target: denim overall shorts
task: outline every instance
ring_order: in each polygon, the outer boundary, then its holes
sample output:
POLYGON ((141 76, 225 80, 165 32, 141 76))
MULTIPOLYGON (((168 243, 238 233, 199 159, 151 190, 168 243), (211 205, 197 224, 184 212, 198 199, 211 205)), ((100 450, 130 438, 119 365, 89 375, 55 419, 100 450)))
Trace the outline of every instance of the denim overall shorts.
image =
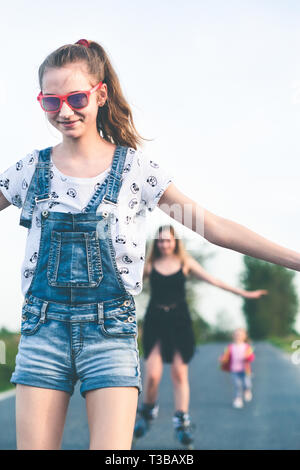
MULTIPOLYGON (((44 210, 41 215, 41 236, 37 264, 22 307, 21 334, 15 366, 10 382, 65 391, 72 395, 77 379, 81 381, 80 393, 84 398, 87 391, 107 387, 137 387, 139 395, 142 389, 137 339, 138 335, 135 302, 133 296, 126 290, 117 267, 111 236, 110 214, 107 210, 96 211, 101 202, 117 205, 122 181, 122 174, 128 147, 116 146, 110 173, 97 189, 86 207, 79 213, 67 213, 44 210)), ((40 151, 35 172, 29 186, 20 219, 20 225, 30 228, 35 204, 50 199, 50 182, 51 152, 52 146, 40 151)))

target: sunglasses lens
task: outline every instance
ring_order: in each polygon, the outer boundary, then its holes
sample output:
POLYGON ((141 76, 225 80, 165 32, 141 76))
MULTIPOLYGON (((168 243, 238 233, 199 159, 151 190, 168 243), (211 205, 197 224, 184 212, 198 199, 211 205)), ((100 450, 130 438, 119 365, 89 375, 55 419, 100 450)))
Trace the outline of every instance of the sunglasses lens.
POLYGON ((87 106, 88 104, 88 98, 86 94, 84 93, 76 93, 71 95, 67 98, 68 102, 73 108, 80 109, 87 106))
POLYGON ((53 112, 58 110, 60 105, 60 99, 56 97, 43 97, 42 102, 43 109, 49 112, 53 112))

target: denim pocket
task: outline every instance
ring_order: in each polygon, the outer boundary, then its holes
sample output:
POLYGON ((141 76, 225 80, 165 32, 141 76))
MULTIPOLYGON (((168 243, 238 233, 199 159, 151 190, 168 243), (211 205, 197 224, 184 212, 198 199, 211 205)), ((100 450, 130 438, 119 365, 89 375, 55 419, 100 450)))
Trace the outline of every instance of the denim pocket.
POLYGON ((26 310, 26 305, 22 310, 21 331, 21 335, 32 335, 36 333, 39 329, 40 328, 42 323, 41 321, 41 317, 26 310))
POLYGON ((100 283, 103 277, 101 260, 100 247, 98 236, 96 231, 86 232, 63 232, 51 231, 51 238, 49 256, 47 270, 48 285, 58 287, 97 287, 100 283))
POLYGON ((115 314, 111 311, 107 317, 104 313, 104 323, 100 324, 100 328, 102 333, 106 336, 111 337, 133 337, 137 335, 137 328, 136 313, 135 308, 122 312, 118 309, 115 314))

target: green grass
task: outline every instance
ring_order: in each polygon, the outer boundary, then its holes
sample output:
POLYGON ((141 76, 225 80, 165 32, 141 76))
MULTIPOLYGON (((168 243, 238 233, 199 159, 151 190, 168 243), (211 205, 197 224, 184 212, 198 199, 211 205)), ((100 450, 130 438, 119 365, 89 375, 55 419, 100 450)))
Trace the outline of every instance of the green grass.
POLYGON ((295 334, 291 334, 285 337, 278 337, 274 336, 267 338, 267 342, 268 341, 275 346, 276 346, 282 349, 286 352, 288 353, 292 353, 296 351, 296 349, 291 347, 293 346, 292 345, 293 341, 298 340, 299 342, 300 338, 300 335, 295 334))
POLYGON ((10 332, 3 327, 0 331, 0 340, 3 341, 5 348, 5 364, 0 363, 0 392, 7 391, 16 387, 10 383, 10 379, 15 367, 15 359, 17 352, 20 335, 19 334, 10 332))

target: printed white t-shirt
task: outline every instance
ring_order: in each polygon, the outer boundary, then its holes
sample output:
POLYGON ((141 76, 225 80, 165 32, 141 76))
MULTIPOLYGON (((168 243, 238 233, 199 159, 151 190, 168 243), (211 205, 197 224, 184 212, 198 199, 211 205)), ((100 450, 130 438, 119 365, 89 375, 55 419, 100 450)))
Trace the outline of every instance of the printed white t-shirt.
MULTIPOLYGON (((139 294, 142 289, 142 279, 145 257, 146 233, 146 217, 148 212, 154 210, 162 194, 173 180, 171 175, 157 163, 152 160, 139 149, 128 148, 124 167, 122 184, 118 200, 118 206, 103 202, 98 206, 97 213, 104 210, 112 214, 112 240, 118 269, 122 277, 126 290, 133 295, 139 294)), ((32 227, 28 230, 24 260, 21 269, 21 286, 23 295, 25 295, 30 285, 38 257, 41 229, 41 214, 42 210, 77 213, 81 212, 91 199, 95 191, 109 173, 111 166, 99 175, 91 178, 83 178, 68 176, 60 172, 51 159, 52 165, 50 173, 50 200, 36 204, 34 210, 32 218, 32 227)), ((39 151, 35 149, 30 153, 0 174, 0 190, 10 203, 21 209, 24 203, 28 187, 32 178, 38 158, 39 151)))

